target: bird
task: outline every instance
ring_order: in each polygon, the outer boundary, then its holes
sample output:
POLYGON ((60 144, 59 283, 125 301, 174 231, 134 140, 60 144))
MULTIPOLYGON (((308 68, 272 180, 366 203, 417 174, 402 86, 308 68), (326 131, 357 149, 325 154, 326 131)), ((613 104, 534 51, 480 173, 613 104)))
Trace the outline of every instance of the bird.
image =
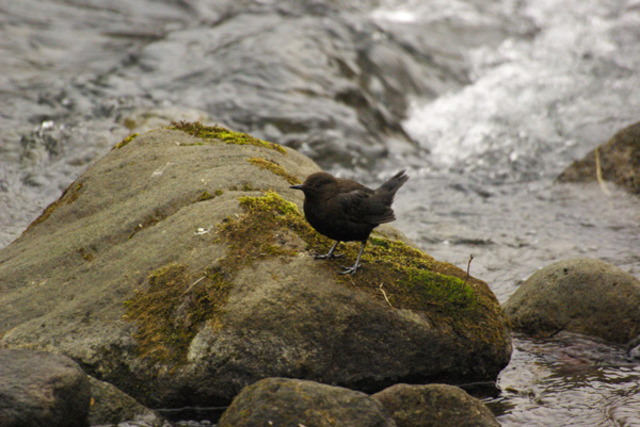
POLYGON ((361 241, 361 246, 355 262, 352 267, 345 267, 341 274, 355 274, 360 264, 360 260, 370 234, 374 228, 381 224, 395 221, 395 215, 391 207, 396 192, 409 178, 403 169, 390 178, 375 190, 369 188, 355 181, 348 179, 337 178, 326 172, 319 172, 309 175, 302 184, 292 185, 291 189, 302 190, 305 198, 303 207, 306 220, 319 233, 335 241, 328 253, 314 256, 318 259, 332 259, 340 256, 335 251, 340 242, 361 241))

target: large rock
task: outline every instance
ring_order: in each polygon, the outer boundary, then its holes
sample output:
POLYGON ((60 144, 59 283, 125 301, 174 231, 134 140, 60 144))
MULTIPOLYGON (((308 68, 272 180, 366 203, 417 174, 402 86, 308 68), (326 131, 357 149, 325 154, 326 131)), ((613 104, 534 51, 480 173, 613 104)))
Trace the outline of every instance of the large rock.
MULTIPOLYGON (((313 260, 311 252, 327 250, 331 243, 309 227, 300 213, 302 194, 288 187, 319 168, 297 152, 222 129, 183 124, 174 129, 153 131, 125 140, 72 184, 16 241, 0 252, 0 347, 29 346, 60 351, 80 361, 90 375, 115 385, 149 407, 226 405, 243 387, 265 377, 296 377, 373 392, 396 382, 493 380, 510 359, 511 345, 505 317, 487 285, 449 264, 440 263, 396 238, 372 237, 363 258, 363 268, 354 277, 342 277, 337 263, 313 260)), ((346 263, 354 260, 358 244, 345 245, 346 263)))
POLYGON ((283 378, 267 378, 244 388, 224 413, 218 423, 218 427, 256 426, 312 426, 316 427, 343 426, 392 427, 396 425, 390 416, 386 414, 381 404, 364 393, 309 381, 283 378))
POLYGON ((73 427, 88 425, 87 419, 91 395, 87 376, 74 361, 65 356, 24 349, 0 349, 0 427, 28 427, 32 426, 73 427))
POLYGON ((631 193, 640 194, 640 121, 619 131, 607 142, 588 153, 583 159, 574 161, 557 179, 561 182, 596 182, 598 166, 596 159, 598 157, 600 170, 602 179, 613 182, 631 193))
POLYGON ((617 343, 627 343, 640 333, 640 281, 628 273, 607 262, 594 259, 571 259, 558 262, 539 270, 523 283, 503 306, 515 329, 531 335, 548 336, 564 330, 593 336, 617 343))
POLYGON ((454 386, 443 384, 415 385, 398 384, 373 395, 372 398, 378 400, 392 416, 398 427, 438 427, 461 426, 470 427, 496 427, 500 425, 493 414, 482 401, 468 394, 463 390, 454 386))

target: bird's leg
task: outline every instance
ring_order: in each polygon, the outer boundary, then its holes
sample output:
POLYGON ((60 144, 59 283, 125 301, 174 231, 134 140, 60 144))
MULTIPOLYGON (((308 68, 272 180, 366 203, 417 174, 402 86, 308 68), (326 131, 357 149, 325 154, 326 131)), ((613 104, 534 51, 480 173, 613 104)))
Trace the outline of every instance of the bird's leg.
POLYGON ((331 259, 336 258, 342 256, 342 254, 334 254, 334 252, 340 242, 336 241, 331 248, 327 254, 321 255, 315 255, 314 258, 317 259, 331 259))
POLYGON ((340 274, 344 275, 347 274, 355 274, 356 271, 360 264, 360 259, 361 257, 367 241, 365 241, 367 240, 363 241, 360 249, 355 263, 350 267, 346 267, 340 274))

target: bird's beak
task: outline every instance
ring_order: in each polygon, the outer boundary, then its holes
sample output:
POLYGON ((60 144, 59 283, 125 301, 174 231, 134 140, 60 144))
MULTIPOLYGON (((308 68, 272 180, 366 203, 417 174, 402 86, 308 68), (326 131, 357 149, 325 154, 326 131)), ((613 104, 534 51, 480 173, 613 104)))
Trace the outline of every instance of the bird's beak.
POLYGON ((293 185, 288 188, 299 190, 303 190, 303 184, 296 184, 298 185, 293 185))

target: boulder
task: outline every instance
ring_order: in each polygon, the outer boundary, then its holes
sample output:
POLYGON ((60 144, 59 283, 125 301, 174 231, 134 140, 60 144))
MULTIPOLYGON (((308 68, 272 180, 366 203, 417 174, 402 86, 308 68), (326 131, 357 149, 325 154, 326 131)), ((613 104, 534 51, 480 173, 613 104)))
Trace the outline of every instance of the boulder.
POLYGON ((91 394, 87 377, 77 364, 66 356, 25 349, 0 349, 0 426, 5 427, 38 427, 43 426, 62 427, 66 426, 73 427, 88 425, 87 418, 89 410, 91 394))
POLYGON ((424 426, 439 427, 459 426, 464 427, 496 427, 500 425, 493 414, 482 401, 470 395, 458 387, 443 384, 415 385, 397 384, 371 396, 383 405, 386 410, 393 418, 398 427, 420 427, 424 426))
POLYGON ((386 414, 381 404, 364 393, 343 388, 317 383, 312 381, 283 378, 266 378, 246 387, 238 394, 219 420, 218 427, 253 426, 257 427, 278 426, 312 426, 316 427, 343 426, 391 427, 396 425, 390 416, 386 414))
MULTIPOLYGON (((113 384, 148 407, 224 406, 245 386, 265 377, 296 377, 373 393, 397 382, 494 380, 510 358, 511 344, 505 316, 488 286, 452 265, 439 262, 411 246, 390 227, 370 239, 361 268, 354 276, 341 276, 338 262, 314 260, 311 254, 328 250, 332 242, 312 230, 301 213, 302 194, 288 187, 319 169, 311 160, 292 150, 221 128, 183 123, 127 138, 77 179, 17 240, 0 252, 0 345, 7 347, 28 346, 56 350, 79 360, 88 374, 113 384)), ((343 245, 344 263, 354 262, 359 244, 343 245)))
POLYGON ((516 330, 532 335, 541 336, 549 336, 561 331, 574 332, 601 338, 608 341, 622 344, 627 343, 640 333, 640 281, 628 273, 607 262, 595 259, 580 258, 566 260, 555 263, 536 272, 520 286, 504 305, 505 312, 516 330))
POLYGON ((598 160, 602 179, 616 184, 633 194, 640 194, 640 121, 619 131, 607 142, 599 146, 587 154, 583 159, 575 161, 559 175, 558 182, 593 182, 597 180, 598 160))
POLYGON ((89 376, 92 399, 88 420, 91 426, 102 425, 110 425, 130 421, 143 423, 146 427, 160 427, 166 424, 163 418, 150 409, 144 406, 128 395, 109 383, 101 381, 89 376))

